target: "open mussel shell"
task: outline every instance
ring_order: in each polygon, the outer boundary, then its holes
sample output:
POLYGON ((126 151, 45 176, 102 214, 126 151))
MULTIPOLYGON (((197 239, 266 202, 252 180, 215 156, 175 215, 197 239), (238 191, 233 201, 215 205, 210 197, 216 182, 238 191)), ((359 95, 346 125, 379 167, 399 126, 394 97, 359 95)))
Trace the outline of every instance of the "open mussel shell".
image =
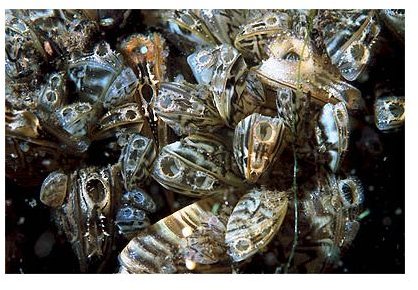
POLYGON ((389 96, 381 96, 376 99, 374 105, 375 122, 376 126, 380 131, 385 132, 392 132, 398 130, 404 126, 405 120, 405 97, 401 96, 387 95, 389 96))
POLYGON ((360 91, 353 86, 343 80, 338 70, 331 63, 328 56, 321 54, 316 50, 311 42, 306 42, 300 37, 289 31, 284 31, 277 35, 268 47, 269 58, 260 65, 256 67, 251 68, 263 84, 275 88, 289 87, 293 90, 301 92, 305 94, 309 93, 313 101, 321 105, 328 103, 335 104, 339 102, 344 102, 348 109, 359 110, 363 105, 360 91))
POLYGON ((243 188, 242 180, 235 175, 232 169, 233 156, 218 138, 212 135, 192 135, 181 140, 165 146, 161 150, 159 155, 153 164, 152 177, 165 188, 178 193, 194 197, 202 197, 222 192, 243 188))
POLYGON ((286 192, 281 192, 274 190, 269 190, 262 188, 260 189, 253 189, 246 193, 238 202, 229 218, 226 230, 225 242, 228 246, 228 253, 234 262, 238 262, 248 258, 267 245, 275 235, 280 227, 286 214, 288 203, 286 192))
POLYGON ((247 181, 254 183, 258 180, 263 173, 265 173, 270 165, 285 147, 287 142, 287 130, 280 118, 274 118, 255 113, 253 114, 240 121, 235 129, 233 145, 235 158, 241 172, 247 181))
POLYGON ((319 147, 319 152, 324 155, 324 159, 327 160, 327 163, 332 172, 337 172, 342 162, 343 157, 348 149, 349 139, 349 118, 347 110, 343 102, 341 102, 335 105, 326 104, 319 113, 318 122, 315 130, 317 143, 319 147))
POLYGON ((163 82, 160 86, 159 92, 153 104, 154 112, 179 135, 184 135, 192 133, 205 132, 212 132, 217 129, 224 126, 224 122, 213 103, 213 95, 208 86, 191 84, 184 82, 179 83, 175 82, 167 83, 163 82))
POLYGON ((147 230, 131 240, 119 255, 120 273, 185 273, 189 272, 200 273, 215 273, 232 272, 230 262, 221 258, 225 256, 223 234, 219 234, 225 226, 224 224, 238 198, 235 194, 221 194, 195 202, 170 215, 151 226, 147 230), (207 231, 214 231, 210 236, 221 240, 204 239, 205 235, 196 235, 196 232, 201 232, 201 227, 205 227, 207 231), (194 255, 190 255, 190 251, 194 249, 194 255), (206 257, 203 261, 200 257, 206 257))

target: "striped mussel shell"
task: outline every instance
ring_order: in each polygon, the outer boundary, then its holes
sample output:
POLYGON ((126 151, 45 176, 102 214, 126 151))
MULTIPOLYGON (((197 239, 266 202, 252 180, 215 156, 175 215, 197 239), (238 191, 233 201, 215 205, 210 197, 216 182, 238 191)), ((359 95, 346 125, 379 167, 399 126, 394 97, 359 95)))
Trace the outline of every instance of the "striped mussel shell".
POLYGON ((288 28, 289 18, 290 18, 288 14, 283 12, 268 12, 254 19, 250 22, 243 26, 241 30, 237 35, 234 42, 234 46, 242 53, 245 58, 251 61, 258 62, 267 58, 266 49, 267 45, 274 37, 274 36, 285 28, 288 28))
POLYGON ((202 84, 209 84, 212 90, 215 105, 220 115, 227 125, 233 127, 235 110, 239 109, 239 105, 237 105, 240 101, 241 96, 245 89, 246 85, 247 66, 242 56, 233 46, 227 44, 223 44, 215 47, 204 48, 194 53, 188 57, 188 62, 197 81, 202 84))
POLYGON ((47 177, 43 182, 40 193, 40 199, 42 203, 49 206, 53 208, 57 208, 63 204, 67 194, 68 179, 69 181, 68 175, 58 171, 53 171, 55 172, 50 173, 47 177))
POLYGON ((119 205, 120 197, 122 193, 122 185, 120 181, 119 167, 114 165, 101 168, 89 167, 78 170, 66 176, 59 172, 52 172, 45 180, 41 190, 41 199, 45 204, 53 207, 52 216, 59 229, 65 233, 68 241, 72 246, 74 252, 78 258, 81 272, 85 272, 97 267, 99 271, 101 267, 105 265, 115 243, 115 233, 114 216, 119 205))
POLYGON ((136 188, 146 180, 150 173, 152 163, 156 157, 156 149, 155 142, 135 132, 134 134, 130 135, 126 143, 123 148, 118 162, 121 164, 121 172, 124 184, 125 190, 130 191, 136 188))
POLYGON ((219 43, 225 43, 232 44, 237 34, 240 30, 241 25, 243 25, 247 20, 248 14, 248 10, 238 9, 200 9, 195 11, 196 15, 198 15, 204 22, 215 38, 217 39, 219 43))
POLYGON ((120 273, 185 273, 189 272, 200 273, 211 273, 232 272, 229 259, 223 259, 226 255, 226 248, 224 244, 224 231, 226 221, 238 199, 235 194, 219 194, 209 198, 203 199, 183 208, 152 225, 147 230, 131 240, 119 255, 120 273))
POLYGON ((275 190, 270 190, 263 188, 260 189, 254 188, 241 197, 229 218, 226 229, 225 242, 228 246, 228 254, 235 263, 247 259, 253 255, 268 244, 278 231, 286 214, 288 202, 286 192, 282 192, 275 190))
POLYGON ((374 11, 362 10, 330 10, 326 11, 321 11, 320 17, 324 23, 320 26, 324 39, 327 52, 330 56, 332 63, 337 66, 344 78, 349 81, 354 81, 358 79, 370 63, 372 59, 374 47, 381 30, 374 11))
POLYGON ((213 135, 192 135, 163 147, 154 163, 152 171, 152 177, 161 185, 167 189, 182 194, 194 197, 201 197, 227 191, 232 191, 243 188, 243 184, 241 179, 237 177, 233 171, 233 158, 231 154, 220 139, 213 135))
POLYGON ((110 45, 103 41, 95 46, 94 52, 89 55, 70 60, 68 68, 68 74, 70 79, 74 84, 79 98, 83 101, 109 108, 131 101, 138 83, 138 80, 131 68, 125 65, 121 56, 110 49, 110 45))
POLYGON ((225 125, 213 103, 213 94, 206 85, 196 85, 185 82, 178 83, 176 82, 166 82, 161 83, 158 95, 154 101, 153 106, 155 114, 159 117, 175 131, 179 135, 183 135, 200 132, 211 132, 225 125))
POLYGON ((316 133, 316 138, 320 153, 324 155, 324 158, 332 172, 337 172, 342 162, 343 157, 348 149, 349 139, 349 119, 348 112, 344 103, 340 102, 335 105, 329 104, 324 105, 319 114, 317 125, 315 129, 316 133))
POLYGON ((167 11, 166 16, 169 30, 174 33, 183 37, 189 41, 195 44, 206 45, 216 45, 217 41, 214 37, 209 29, 206 25, 204 21, 195 14, 193 10, 189 9, 177 9, 167 11))
POLYGON ((250 183, 255 183, 268 168, 277 155, 282 151, 286 144, 287 133, 287 129, 284 125, 281 119, 265 116, 254 112, 253 114, 240 121, 235 129, 235 133, 233 142, 234 154, 236 161, 241 172, 250 183))
POLYGON ((97 125, 92 134, 92 138, 96 140, 104 139, 110 137, 114 135, 116 131, 120 131, 122 128, 126 128, 135 133, 139 133, 144 125, 144 117, 141 112, 141 107, 136 103, 127 103, 122 105, 114 107, 105 114, 97 121, 97 125))

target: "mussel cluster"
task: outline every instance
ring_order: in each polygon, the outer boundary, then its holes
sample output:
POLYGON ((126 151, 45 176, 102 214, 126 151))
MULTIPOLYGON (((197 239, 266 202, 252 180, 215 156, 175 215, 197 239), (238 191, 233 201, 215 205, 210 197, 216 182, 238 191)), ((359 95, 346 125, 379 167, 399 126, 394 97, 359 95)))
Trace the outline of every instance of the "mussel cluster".
MULTIPOLYGON (((391 10, 97 10, 7 10, 5 27, 6 45, 6 178, 20 187, 38 187, 36 199, 49 207, 57 236, 65 237, 78 260, 80 272, 159 273, 247 273, 256 255, 273 252, 272 273, 318 273, 332 270, 357 234, 364 196, 361 183, 344 159, 350 150, 350 129, 367 106, 356 84, 368 82, 368 68, 373 62, 381 41, 381 30, 386 29, 399 42, 404 43, 404 11, 391 10)), ((402 129, 404 122, 404 97, 380 86, 374 100, 375 126, 383 132, 389 133, 402 129)))

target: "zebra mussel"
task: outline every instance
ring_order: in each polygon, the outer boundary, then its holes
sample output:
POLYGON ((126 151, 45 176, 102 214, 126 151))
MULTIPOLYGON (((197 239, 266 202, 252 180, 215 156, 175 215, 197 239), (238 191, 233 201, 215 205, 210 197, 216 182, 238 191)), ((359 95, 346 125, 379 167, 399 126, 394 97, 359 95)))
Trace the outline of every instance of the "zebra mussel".
POLYGON ((249 273, 266 252, 274 256, 274 269, 262 266, 260 271, 280 273, 315 273, 332 271, 354 239, 359 229, 365 192, 353 166, 351 151, 359 128, 372 125, 386 136, 402 132, 405 119, 405 99, 403 89, 378 91, 372 72, 386 40, 404 44, 404 12, 392 10, 267 10, 193 9, 136 11, 131 10, 6 10, 5 26, 6 114, 6 177, 13 185, 37 190, 36 197, 49 213, 58 237, 64 238, 78 262, 75 272, 165 273, 249 273), (375 88, 374 95, 365 95, 364 88, 375 88))

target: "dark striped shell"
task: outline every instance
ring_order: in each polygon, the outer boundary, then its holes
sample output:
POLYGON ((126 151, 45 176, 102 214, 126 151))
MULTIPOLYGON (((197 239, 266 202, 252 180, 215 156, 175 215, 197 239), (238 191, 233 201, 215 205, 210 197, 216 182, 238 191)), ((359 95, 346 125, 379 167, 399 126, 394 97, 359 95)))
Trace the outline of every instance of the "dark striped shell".
POLYGON ((228 246, 228 253, 234 262, 238 262, 249 258, 262 248, 266 246, 278 231, 286 214, 288 202, 285 192, 280 192, 275 190, 259 189, 252 189, 239 200, 232 213, 228 221, 225 238, 225 241, 228 246))
POLYGON ((233 141, 234 155, 241 172, 249 182, 255 183, 259 178, 268 168, 277 155, 281 152, 286 144, 287 133, 286 132, 287 129, 279 118, 274 118, 261 115, 257 113, 253 113, 253 114, 240 121, 235 129, 234 142, 233 141))
POLYGON ((93 133, 92 136, 95 139, 102 139, 107 138, 115 134, 115 131, 119 131, 123 128, 128 128, 135 133, 139 133, 143 126, 144 122, 144 118, 141 112, 140 104, 134 103, 127 103, 120 106, 115 107, 110 110, 97 122, 98 124, 93 133))
POLYGON ((218 41, 220 43, 224 43, 233 44, 235 38, 240 29, 240 26, 246 22, 247 18, 248 11, 241 9, 200 9, 195 12, 204 22, 213 35, 218 41))
MULTIPOLYGON (((88 271, 90 266, 94 264, 102 265, 106 260, 111 251, 115 241, 115 227, 113 222, 122 192, 122 184, 119 182, 120 178, 118 166, 109 166, 104 168, 90 167, 78 170, 69 175, 66 188, 66 198, 62 206, 58 207, 53 210, 53 217, 59 228, 64 232, 74 251, 79 261, 81 272, 88 271)), ((63 188, 62 182, 58 182, 55 194, 61 197, 63 188)), ((50 190, 50 185, 47 179, 43 188, 50 190)), ((49 197, 54 193, 50 192, 49 197)))
POLYGON ((121 166, 121 172, 124 184, 125 190, 129 191, 138 188, 138 186, 146 181, 150 173, 152 163, 156 157, 156 147, 154 141, 143 136, 137 133, 133 133, 129 138, 123 149, 119 159, 121 166))
POLYGON ((173 32, 181 36, 194 43, 205 45, 216 45, 217 41, 214 37, 209 29, 206 25, 204 21, 197 16, 191 9, 178 9, 174 10, 167 11, 168 28, 173 32))

